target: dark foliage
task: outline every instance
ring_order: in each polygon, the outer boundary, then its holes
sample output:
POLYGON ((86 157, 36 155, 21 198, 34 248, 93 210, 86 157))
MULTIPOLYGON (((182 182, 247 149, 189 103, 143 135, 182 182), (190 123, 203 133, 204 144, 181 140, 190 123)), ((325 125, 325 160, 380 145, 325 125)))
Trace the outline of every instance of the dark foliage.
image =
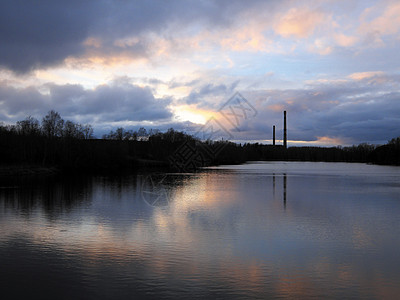
POLYGON ((396 165, 400 165, 400 137, 395 138, 388 142, 388 144, 378 147, 373 151, 369 154, 368 159, 371 162, 378 164, 396 165))

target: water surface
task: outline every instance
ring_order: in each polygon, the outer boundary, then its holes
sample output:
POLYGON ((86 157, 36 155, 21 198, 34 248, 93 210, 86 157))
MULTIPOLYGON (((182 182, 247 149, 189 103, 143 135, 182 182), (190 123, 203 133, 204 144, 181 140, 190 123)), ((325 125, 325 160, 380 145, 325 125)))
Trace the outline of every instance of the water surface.
POLYGON ((400 168, 365 164, 274 162, 214 167, 195 174, 165 174, 161 173, 112 176, 46 178, 42 180, 24 180, 0 182, 0 282, 3 293, 12 292, 15 296, 74 299, 179 298, 342 298, 397 299, 400 291, 400 168))

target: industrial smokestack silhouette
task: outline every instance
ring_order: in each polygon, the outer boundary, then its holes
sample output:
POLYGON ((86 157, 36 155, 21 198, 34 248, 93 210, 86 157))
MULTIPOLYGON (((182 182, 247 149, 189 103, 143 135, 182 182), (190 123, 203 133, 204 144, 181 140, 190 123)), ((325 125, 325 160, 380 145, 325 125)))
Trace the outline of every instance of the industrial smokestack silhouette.
POLYGON ((273 125, 273 146, 275 146, 275 125, 273 125))
POLYGON ((284 127, 283 140, 283 144, 284 148, 287 148, 287 128, 286 115, 286 111, 284 111, 284 127))

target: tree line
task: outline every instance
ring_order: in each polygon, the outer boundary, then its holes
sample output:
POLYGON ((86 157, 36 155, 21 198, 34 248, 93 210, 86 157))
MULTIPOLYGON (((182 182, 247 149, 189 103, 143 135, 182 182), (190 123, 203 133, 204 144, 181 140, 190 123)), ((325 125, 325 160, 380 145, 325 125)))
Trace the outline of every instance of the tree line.
POLYGON ((242 163, 246 161, 267 160, 323 161, 336 162, 364 162, 382 164, 400 165, 400 137, 390 140, 386 145, 378 146, 367 144, 356 145, 349 147, 285 147, 251 143, 239 144, 227 141, 201 141, 190 135, 170 128, 165 132, 155 129, 147 130, 141 127, 138 131, 126 130, 121 127, 104 135, 100 140, 93 137, 93 127, 89 124, 81 124, 63 120, 58 112, 52 110, 40 121, 30 116, 14 125, 5 125, 0 123, 0 164, 32 164, 44 166, 55 166, 64 170, 74 170, 89 171, 118 169, 135 169, 141 166, 171 167, 171 161, 182 164, 191 163, 196 166, 242 163), (188 150, 192 151, 191 155, 188 150))
POLYGON ((54 138, 58 137, 78 139, 89 139, 93 138, 93 129, 91 124, 85 124, 75 123, 69 120, 64 121, 58 112, 52 110, 42 119, 41 123, 35 118, 31 116, 26 117, 25 120, 17 121, 15 125, 4 125, 0 124, 0 129, 2 133, 7 132, 13 134, 25 136, 44 136, 48 138, 54 138))
POLYGON ((148 130, 141 128, 136 131, 126 130, 121 127, 104 135, 101 139, 94 138, 92 125, 76 123, 62 118, 58 112, 51 110, 40 121, 32 116, 28 116, 23 120, 11 125, 0 124, 0 164, 5 165, 21 164, 28 165, 55 166, 64 170, 77 170, 88 171, 118 169, 125 168, 132 169, 144 164, 163 166, 167 165, 168 158, 184 140, 194 140, 191 136, 171 128, 165 132, 155 129, 148 130))

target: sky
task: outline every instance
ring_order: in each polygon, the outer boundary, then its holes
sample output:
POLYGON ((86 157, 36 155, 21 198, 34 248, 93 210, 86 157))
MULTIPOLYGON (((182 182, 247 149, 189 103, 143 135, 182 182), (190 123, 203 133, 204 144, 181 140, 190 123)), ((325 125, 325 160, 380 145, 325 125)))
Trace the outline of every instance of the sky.
POLYGON ((232 141, 271 144, 273 124, 275 125, 278 142, 282 139, 283 111, 287 111, 288 145, 344 146, 363 143, 383 144, 400 134, 400 2, 396 0, 348 0, 269 1, 265 0, 173 0, 167 1, 81 0, 1 0, 0 5, 0 122, 11 124, 30 116, 40 119, 50 110, 55 110, 66 120, 93 125, 96 137, 120 127, 135 130, 139 128, 166 130, 172 128, 195 135, 212 121, 222 127, 232 141), (235 113, 236 122, 227 122, 227 109, 234 107, 235 96, 248 108, 235 113))

